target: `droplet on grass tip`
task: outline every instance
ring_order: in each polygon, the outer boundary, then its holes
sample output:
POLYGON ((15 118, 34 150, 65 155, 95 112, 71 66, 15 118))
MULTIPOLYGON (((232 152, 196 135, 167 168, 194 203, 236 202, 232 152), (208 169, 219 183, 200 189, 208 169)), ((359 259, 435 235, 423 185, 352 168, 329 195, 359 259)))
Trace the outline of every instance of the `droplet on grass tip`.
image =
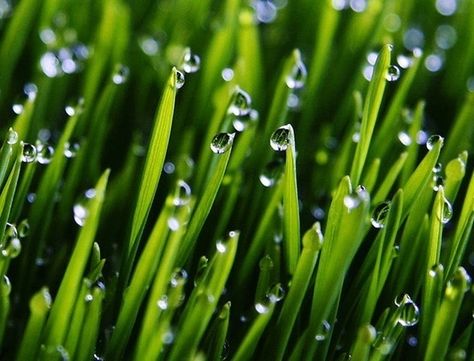
POLYGON ((37 157, 37 151, 35 146, 29 143, 23 143, 23 149, 22 158, 22 162, 27 163, 31 163, 35 161, 37 157))
POLYGON ((437 215, 438 219, 444 224, 448 223, 451 219, 453 215, 453 212, 451 203, 445 198, 444 198, 443 203, 444 201, 444 204, 442 208, 442 213, 438 212, 437 215))
POLYGON ((224 153, 230 149, 233 143, 234 137, 235 137, 235 133, 227 133, 223 132, 218 134, 213 138, 211 142, 210 147, 213 152, 217 154, 221 154, 224 153))
POLYGON ((387 202, 383 202, 377 205, 374 210, 371 219, 371 223, 373 227, 378 228, 383 228, 385 223, 386 217, 387 216, 390 209, 390 203, 388 200, 387 202))
POLYGON ((439 143, 442 145, 440 146, 442 146, 444 142, 444 138, 439 135, 433 135, 429 137, 426 142, 426 146, 428 150, 432 150, 435 145, 439 143))
POLYGON ((291 125, 288 124, 280 127, 276 130, 273 133, 270 138, 270 145, 274 151, 285 151, 290 143, 290 130, 291 125))
POLYGON ((307 71, 305 65, 301 60, 302 59, 298 59, 293 66, 290 72, 286 78, 286 82, 287 86, 291 89, 299 89, 303 87, 304 87, 306 81, 307 75, 307 71))
POLYGON ((183 73, 181 71, 177 70, 176 69, 175 76, 175 85, 176 89, 180 89, 184 86, 185 82, 185 77, 183 73))

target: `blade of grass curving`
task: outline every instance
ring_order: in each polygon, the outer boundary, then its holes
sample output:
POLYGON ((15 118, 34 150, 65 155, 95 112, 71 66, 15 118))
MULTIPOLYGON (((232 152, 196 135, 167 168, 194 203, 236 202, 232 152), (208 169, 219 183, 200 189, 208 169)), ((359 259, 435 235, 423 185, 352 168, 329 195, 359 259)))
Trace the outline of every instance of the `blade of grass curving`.
POLYGON ((465 198, 453 239, 447 264, 445 276, 449 279, 455 270, 460 265, 467 246, 468 246, 470 237, 472 231, 474 220, 474 171, 471 176, 467 190, 465 194, 465 198))
POLYGON ((217 251, 213 259, 206 275, 199 287, 195 288, 193 292, 196 295, 188 301, 189 313, 183 313, 187 317, 181 319, 180 328, 182 331, 178 336, 174 344, 168 359, 170 361, 176 361, 184 359, 195 352, 215 308, 216 304, 222 293, 226 281, 232 267, 237 247, 239 232, 231 231, 227 240, 217 251))
POLYGON ((254 299, 255 304, 265 301, 269 289, 272 284, 273 269, 274 267, 272 259, 267 253, 259 262, 259 274, 255 294, 255 301, 254 299))
POLYGON ((180 72, 174 67, 166 83, 161 100, 157 109, 149 147, 147 153, 139 187, 138 196, 133 214, 129 241, 124 254, 124 260, 122 266, 122 284, 126 284, 131 271, 139 244, 156 191, 160 178, 167 150, 171 129, 174 112, 176 94, 178 89, 177 84, 179 80, 180 72))
POLYGON ((142 303, 157 269, 169 231, 168 221, 172 214, 174 209, 172 196, 169 196, 156 222, 139 260, 135 269, 129 286, 124 297, 112 337, 107 347, 107 358, 112 359, 119 359, 126 346, 135 322, 142 303))
POLYGON ((466 165, 468 156, 468 152, 464 151, 456 158, 452 160, 446 165, 445 172, 445 186, 444 184, 446 198, 452 203, 454 203, 463 179, 465 175, 466 171, 466 165))
POLYGON ((421 349, 425 348, 439 304, 438 305, 439 300, 434 297, 435 291, 434 283, 435 279, 429 275, 432 268, 439 263, 441 250, 443 225, 443 219, 446 205, 445 204, 446 200, 445 199, 444 188, 440 186, 435 198, 430 219, 430 230, 429 241, 427 247, 427 258, 425 266, 425 279, 423 291, 422 305, 423 313, 421 321, 420 338, 421 349))
POLYGON ((339 186, 331 203, 327 223, 325 241, 322 248, 320 261, 316 278, 309 325, 306 334, 306 342, 304 359, 309 360, 313 358, 316 345, 314 338, 321 330, 324 321, 329 316, 332 306, 340 294, 345 276, 349 266, 362 240, 367 224, 370 200, 368 193, 364 189, 358 188, 353 194, 349 177, 344 177, 339 186))
POLYGON ((0 283, 0 346, 3 350, 4 338, 5 332, 10 312, 11 305, 10 296, 11 288, 11 284, 9 279, 6 275, 2 275, 0 283))
POLYGON ((8 138, 11 133, 12 133, 14 137, 14 131, 11 127, 9 131, 9 135, 7 135, 7 139, 3 144, 0 150, 0 187, 4 185, 5 176, 7 175, 10 164, 11 157, 13 153, 13 149, 12 145, 8 143, 8 138))
POLYGON ((303 237, 303 249, 298 261, 289 292, 284 301, 282 308, 275 325, 268 337, 262 352, 267 358, 275 361, 279 361, 283 359, 298 313, 300 309, 310 281, 314 271, 319 252, 323 244, 323 236, 321 232, 320 224, 317 222, 307 231, 303 237))
POLYGON ((41 336, 52 301, 51 296, 47 288, 45 286, 31 298, 29 306, 30 310, 30 316, 26 328, 24 332, 16 359, 18 361, 32 361, 36 360, 39 350, 41 340, 41 336))
POLYGON ((376 183, 379 171, 380 165, 380 158, 375 158, 368 169, 362 182, 368 191, 374 191, 374 187, 376 183))
POLYGON ((15 196, 13 203, 11 212, 10 219, 14 221, 18 221, 24 207, 26 198, 35 174, 37 169, 37 163, 36 162, 29 164, 25 167, 20 181, 15 196))
POLYGON ((80 286, 80 284, 93 243, 98 226, 102 206, 105 194, 106 186, 110 170, 106 170, 103 174, 95 186, 96 196, 90 201, 89 208, 89 214, 87 219, 78 236, 76 245, 72 254, 54 302, 51 311, 46 328, 46 334, 45 343, 46 347, 51 346, 56 347, 62 344, 66 335, 72 311, 80 286))
POLYGON ((397 179, 405 164, 408 154, 407 152, 403 152, 388 171, 373 198, 372 204, 376 205, 384 201, 388 196, 397 179))
POLYGON ((286 150, 286 158, 284 175, 283 179, 284 185, 283 195, 284 213, 284 229, 285 233, 284 242, 286 264, 287 270, 290 274, 294 273, 300 253, 300 226, 298 196, 296 176, 296 153, 293 127, 288 123, 287 127, 289 134, 288 138, 289 144, 286 150))
POLYGON ((223 154, 213 155, 216 162, 215 168, 213 170, 206 187, 200 198, 190 219, 190 223, 182 244, 182 248, 178 257, 177 265, 183 265, 187 260, 194 246, 194 244, 209 214, 223 179, 232 150, 232 143, 234 138, 234 134, 228 134, 228 146, 223 154))
POLYGON ((464 294, 469 287, 470 279, 468 275, 464 269, 460 266, 454 274, 447 286, 445 292, 442 302, 436 315, 433 321, 433 325, 430 330, 426 353, 424 353, 424 360, 445 359, 453 331, 457 320, 464 294))
POLYGON ((374 129, 380 108, 386 83, 386 76, 387 70, 390 64, 390 59, 391 45, 385 45, 382 49, 377 59, 372 79, 370 83, 363 110, 360 134, 360 139, 357 145, 351 172, 351 180, 356 184, 358 184, 363 170, 371 141, 374 129))
POLYGON ((357 334, 357 338, 353 346, 353 351, 351 352, 352 360, 357 361, 365 361, 369 359, 370 352, 372 343, 375 339, 376 335, 376 329, 372 325, 368 324, 360 327, 357 334))
POLYGON ((413 115, 412 122, 409 128, 408 134, 411 140, 411 144, 407 148, 406 152, 408 153, 407 159, 403 168, 401 178, 402 183, 405 183, 413 172, 415 168, 418 161, 419 146, 416 141, 418 133, 421 129, 422 125, 425 107, 425 102, 420 100, 417 104, 413 115))

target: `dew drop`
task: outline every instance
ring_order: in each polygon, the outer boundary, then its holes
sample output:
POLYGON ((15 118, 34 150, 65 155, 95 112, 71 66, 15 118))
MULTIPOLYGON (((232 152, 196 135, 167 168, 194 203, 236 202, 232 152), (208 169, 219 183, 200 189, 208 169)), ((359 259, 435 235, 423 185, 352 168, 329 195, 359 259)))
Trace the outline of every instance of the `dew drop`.
POLYGON ((38 163, 43 164, 49 164, 51 161, 53 157, 54 153, 54 148, 50 145, 44 143, 40 143, 36 145, 37 151, 37 159, 38 163))
POLYGON ((435 174, 433 177, 432 186, 432 188, 434 191, 438 191, 442 186, 443 188, 445 183, 443 178, 441 175, 435 174))
POLYGON ((7 134, 7 138, 6 140, 8 144, 12 145, 17 143, 18 141, 18 134, 14 129, 10 128, 9 129, 7 134))
POLYGON ((386 76, 386 80, 392 82, 398 80, 400 76, 400 69, 395 65, 390 65, 387 70, 386 76))
POLYGON ((233 125, 234 129, 238 132, 241 132, 248 128, 249 125, 253 122, 257 121, 258 119, 258 113, 256 110, 252 109, 248 114, 242 116, 236 117, 233 121, 233 125))
POLYGON ((410 67, 413 63, 413 59, 411 57, 401 54, 397 56, 397 62, 400 67, 404 69, 406 69, 410 67))
POLYGON ((261 302, 258 302, 257 304, 256 302, 254 306, 256 310, 259 314, 264 314, 268 312, 269 311, 269 307, 263 303, 261 302))
POLYGON ((217 154, 221 154, 224 153, 230 149, 233 143, 234 137, 235 137, 235 133, 227 133, 223 132, 218 134, 213 138, 211 142, 210 147, 213 152, 217 154))
POLYGON ((163 344, 168 345, 172 344, 174 341, 175 336, 173 332, 171 330, 167 330, 162 336, 162 340, 163 344))
POLYGON ((324 341, 327 337, 331 328, 331 326, 328 321, 324 320, 321 325, 321 327, 317 334, 315 336, 315 340, 319 342, 322 341, 324 341))
POLYGON ((234 71, 230 68, 224 68, 221 73, 221 75, 224 81, 228 82, 232 80, 234 76, 234 71))
POLYGON ((124 84, 127 80, 130 72, 128 67, 121 64, 117 65, 114 72, 112 76, 112 79, 113 83, 117 85, 124 84))
POLYGON ((175 217, 169 217, 167 221, 167 224, 170 230, 173 231, 177 231, 179 229, 180 225, 178 219, 175 217))
POLYGON ((166 310, 168 307, 168 297, 165 295, 163 295, 157 302, 157 306, 162 310, 166 310))
POLYGON ((272 303, 276 303, 280 301, 284 298, 285 294, 285 290, 284 289, 280 283, 276 284, 269 290, 269 291, 267 295, 268 300, 272 303))
POLYGON ((176 89, 180 89, 184 86, 185 82, 185 77, 183 73, 181 71, 177 70, 176 69, 175 81, 175 85, 176 89))
POLYGON ((408 294, 404 294, 402 298, 395 302, 399 310, 397 322, 404 327, 409 327, 413 326, 417 324, 419 319, 419 310, 416 304, 413 302, 408 294))
POLYGON ((12 105, 12 109, 15 114, 19 115, 23 112, 24 108, 24 106, 22 104, 16 103, 12 105))
POLYGON ((37 156, 37 151, 35 146, 29 143, 23 143, 23 149, 22 158, 22 162, 27 163, 31 163, 35 161, 37 156))
POLYGON ((251 112, 251 103, 252 101, 250 95, 246 92, 238 87, 234 91, 231 102, 228 109, 228 113, 236 116, 237 117, 241 117, 247 115, 251 112))
POLYGON ((448 223, 451 219, 453 214, 453 211, 451 203, 445 198, 444 197, 443 203, 444 201, 444 205, 442 208, 442 214, 437 214, 438 219, 444 224, 448 223))
POLYGON ((183 206, 189 203, 191 199, 191 188, 186 182, 182 180, 178 180, 176 188, 174 195, 173 204, 176 206, 183 206))
POLYGON ((401 143, 405 146, 409 146, 412 144, 412 140, 409 134, 405 131, 400 131, 398 134, 398 138, 401 143))
POLYGON ((307 72, 306 68, 304 64, 301 60, 298 59, 294 65, 290 72, 286 78, 286 82, 287 86, 291 89, 299 89, 303 87, 306 81, 307 76, 307 72))
POLYGON ((159 49, 159 44, 157 40, 152 37, 148 36, 143 36, 139 41, 139 45, 141 49, 146 55, 151 56, 155 55, 158 53, 159 49))
POLYGON ((80 203, 76 203, 73 207, 73 212, 74 220, 80 227, 84 226, 86 220, 89 214, 88 210, 84 205, 80 203))
POLYGON ((387 202, 383 202, 377 205, 374 210, 371 219, 371 223, 373 227, 378 228, 383 228, 385 223, 386 217, 390 209, 390 203, 388 200, 387 202))
POLYGON ((21 238, 24 238, 28 236, 30 227, 27 219, 23 219, 19 224, 17 228, 18 232, 18 236, 21 238))
POLYGON ((283 168, 284 164, 282 160, 279 158, 272 161, 267 164, 264 168, 262 172, 259 177, 261 184, 265 187, 271 187, 275 185, 275 184, 283 173, 283 168))
POLYGON ((188 279, 188 275, 186 271, 184 269, 180 268, 180 269, 175 270, 172 275, 170 281, 170 285, 173 287, 177 287, 186 283, 187 279, 188 279))
POLYGON ((227 250, 227 245, 221 240, 220 240, 216 242, 216 248, 219 253, 225 253, 227 250))
POLYGON ((80 148, 80 144, 78 142, 74 142, 70 143, 71 142, 66 142, 64 145, 64 156, 67 158, 74 158, 77 154, 80 148))
POLYGON ((85 295, 84 300, 87 304, 88 303, 92 302, 94 297, 93 296, 93 295, 89 293, 85 295))
POLYGON ((183 61, 181 66, 185 73, 194 73, 198 71, 200 67, 200 57, 197 55, 191 52, 190 48, 186 48, 185 53, 184 51, 183 61))
POLYGON ((432 135, 427 139, 426 144, 427 149, 430 150, 438 143, 442 144, 440 145, 442 146, 444 142, 444 138, 439 135, 432 135))
POLYGON ((4 297, 10 294, 11 290, 11 283, 7 275, 4 275, 3 278, 1 286, 3 287, 2 292, 4 297))
POLYGON ((291 125, 288 124, 281 127, 274 131, 270 138, 270 145, 274 151, 285 151, 290 143, 290 129, 291 125))
POLYGON ((18 237, 13 237, 8 239, 7 238, 7 243, 4 248, 1 252, 4 257, 7 257, 11 259, 18 257, 21 251, 21 243, 18 237))

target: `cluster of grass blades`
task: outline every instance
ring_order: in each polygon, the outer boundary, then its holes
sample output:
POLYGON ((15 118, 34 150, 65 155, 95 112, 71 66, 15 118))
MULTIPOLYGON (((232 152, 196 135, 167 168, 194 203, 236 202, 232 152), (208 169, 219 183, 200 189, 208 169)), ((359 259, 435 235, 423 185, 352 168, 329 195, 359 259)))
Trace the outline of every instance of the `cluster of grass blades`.
POLYGON ((187 0, 133 1, 1 0, 0 5, 0 354, 1 360, 293 360, 474 360, 474 287, 470 284, 474 269, 474 173, 471 159, 474 149, 474 0, 328 0, 316 1, 294 0, 187 0))

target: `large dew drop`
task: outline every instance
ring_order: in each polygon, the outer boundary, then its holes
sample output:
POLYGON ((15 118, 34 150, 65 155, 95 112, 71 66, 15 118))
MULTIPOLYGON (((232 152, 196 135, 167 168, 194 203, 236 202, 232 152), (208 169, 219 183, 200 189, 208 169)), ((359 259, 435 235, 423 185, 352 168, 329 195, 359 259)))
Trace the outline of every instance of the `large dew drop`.
POLYGON ((404 327, 409 327, 413 326, 417 324, 419 319, 419 310, 416 304, 413 302, 408 294, 405 294, 402 298, 395 301, 395 303, 398 307, 398 317, 397 322, 404 327))
POLYGON ((223 132, 225 133, 220 133, 215 136, 214 137, 211 142, 210 147, 213 152, 217 154, 221 154, 224 153, 230 149, 233 143, 233 140, 235 136, 235 133, 227 133, 223 132))
POLYGON ((274 131, 270 138, 270 145, 274 151, 285 151, 290 143, 290 125, 286 125, 281 127, 274 131))
POLYGON ((430 150, 438 143, 440 143, 442 146, 444 142, 444 138, 439 135, 431 135, 426 142, 426 146, 428 150, 430 150))
POLYGON ((385 220, 390 208, 390 202, 386 201, 388 202, 383 202, 376 206, 373 212, 371 219, 371 224, 376 228, 383 228, 385 223, 385 220))
POLYGON ((37 157, 37 151, 35 146, 29 143, 24 143, 23 145, 22 162, 27 163, 31 163, 35 161, 37 157))
POLYGON ((395 65, 390 65, 387 70, 387 72, 385 76, 387 81, 393 82, 394 81, 398 80, 400 76, 400 69, 395 65))
POLYGON ((453 214, 453 211, 451 203, 445 198, 444 198, 443 203, 444 201, 444 204, 442 208, 442 212, 438 212, 437 216, 440 221, 444 224, 448 223, 451 219, 453 214))
POLYGON ((175 85, 176 89, 180 89, 184 86, 185 82, 185 77, 183 73, 181 71, 177 70, 176 71, 175 85))

